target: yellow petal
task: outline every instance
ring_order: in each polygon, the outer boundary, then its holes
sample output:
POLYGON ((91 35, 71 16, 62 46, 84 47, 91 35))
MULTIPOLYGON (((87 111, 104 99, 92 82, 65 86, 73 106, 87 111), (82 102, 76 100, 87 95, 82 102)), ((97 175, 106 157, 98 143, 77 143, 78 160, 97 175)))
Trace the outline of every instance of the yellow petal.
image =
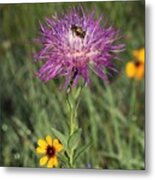
POLYGON ((144 76, 144 64, 142 64, 137 68, 136 72, 135 77, 137 80, 141 80, 144 76))
POLYGON ((55 156, 51 158, 50 159, 48 162, 47 167, 50 168, 56 167, 58 165, 58 161, 56 156, 55 156))
POLYGON ((63 148, 63 146, 59 141, 58 139, 54 139, 53 144, 53 145, 56 150, 56 152, 60 152, 63 148))
POLYGON ((47 137, 46 135, 46 140, 48 144, 48 145, 52 146, 52 139, 50 135, 48 135, 47 137))
POLYGON ((132 53, 135 59, 139 60, 140 62, 144 63, 144 57, 145 59, 144 55, 145 57, 145 52, 144 48, 139 49, 141 50, 134 50, 132 53))
POLYGON ((43 156, 40 160, 40 166, 44 166, 47 162, 48 161, 48 157, 47 156, 43 156))
POLYGON ((126 75, 130 78, 134 77, 136 72, 136 70, 135 66, 133 62, 128 62, 125 69, 126 75))
POLYGON ((37 147, 36 149, 36 153, 41 154, 45 154, 46 153, 46 149, 45 148, 37 147))
POLYGON ((38 145, 43 148, 46 148, 48 144, 46 142, 44 139, 39 139, 38 141, 38 145))
POLYGON ((143 47, 141 50, 140 48, 139 54, 139 58, 138 56, 139 62, 140 60, 143 64, 144 62, 144 57, 145 59, 144 55, 145 56, 144 52, 145 54, 144 49, 143 47))

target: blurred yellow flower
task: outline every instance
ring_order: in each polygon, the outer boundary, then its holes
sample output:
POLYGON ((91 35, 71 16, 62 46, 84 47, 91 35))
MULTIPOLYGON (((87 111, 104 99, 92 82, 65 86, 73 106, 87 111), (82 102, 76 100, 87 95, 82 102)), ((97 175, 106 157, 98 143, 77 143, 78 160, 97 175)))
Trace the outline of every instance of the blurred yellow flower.
POLYGON ((138 50, 134 50, 132 53, 133 57, 133 60, 129 61, 126 65, 126 69, 125 70, 127 77, 132 78, 136 78, 134 79, 141 80, 144 76, 144 63, 145 53, 144 48, 142 48, 138 50))
POLYGON ((36 152, 37 154, 41 154, 44 156, 40 158, 40 166, 43 166, 47 164, 47 167, 50 168, 56 167, 58 164, 58 160, 56 154, 62 150, 63 148, 63 146, 58 139, 51 139, 53 138, 49 135, 44 139, 39 139, 38 142, 38 147, 36 148, 36 152))

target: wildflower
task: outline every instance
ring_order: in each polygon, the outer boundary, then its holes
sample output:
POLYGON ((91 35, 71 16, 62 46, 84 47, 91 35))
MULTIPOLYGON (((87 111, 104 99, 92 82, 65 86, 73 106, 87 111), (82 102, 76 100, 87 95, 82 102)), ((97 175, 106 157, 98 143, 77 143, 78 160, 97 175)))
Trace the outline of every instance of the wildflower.
POLYGON ((136 78, 134 79, 141 80, 143 78, 144 74, 144 48, 142 48, 138 50, 134 50, 132 54, 133 54, 134 59, 133 60, 128 62, 126 66, 126 73, 127 77, 132 78, 136 78))
POLYGON ((44 155, 43 156, 42 158, 41 156, 40 162, 40 166, 43 166, 47 164, 47 167, 50 168, 56 167, 58 164, 58 160, 56 154, 62 150, 63 148, 63 147, 59 140, 57 139, 52 139, 50 135, 46 136, 45 140, 43 139, 39 139, 38 141, 38 145, 39 145, 36 149, 36 153, 44 155))
POLYGON ((107 80, 107 68, 115 70, 114 66, 112 61, 118 59, 118 53, 124 50, 124 44, 117 43, 121 36, 119 31, 114 29, 112 26, 108 27, 99 23, 103 19, 101 15, 97 20, 94 17, 95 13, 88 14, 84 12, 82 7, 77 8, 73 8, 67 15, 59 16, 53 16, 51 19, 47 18, 46 21, 46 25, 41 25, 41 36, 38 40, 42 47, 41 51, 37 53, 35 57, 37 61, 42 60, 44 64, 37 73, 38 77, 43 81, 46 82, 53 78, 58 77, 64 76, 66 79, 64 85, 64 89, 71 83, 73 87, 77 84, 80 77, 83 77, 85 83, 88 84, 90 83, 89 71, 90 69, 101 78, 104 80, 107 80))

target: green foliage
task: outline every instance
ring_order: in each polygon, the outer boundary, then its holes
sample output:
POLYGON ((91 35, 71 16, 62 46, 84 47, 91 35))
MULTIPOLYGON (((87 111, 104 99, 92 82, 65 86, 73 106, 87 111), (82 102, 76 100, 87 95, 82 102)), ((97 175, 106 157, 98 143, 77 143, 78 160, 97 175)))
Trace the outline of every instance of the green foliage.
MULTIPOLYGON (((80 103, 78 107, 77 122, 82 131, 76 131, 70 136, 68 130, 69 125, 68 112, 66 105, 65 92, 59 90, 59 86, 64 79, 56 79, 45 84, 35 77, 35 73, 41 64, 33 64, 33 55, 40 48, 33 41, 38 35, 39 21, 43 22, 45 17, 49 17, 56 12, 66 12, 73 5, 77 5, 80 3, 63 3, 0 5, 0 20, 1 24, 0 33, 0 60, 1 64, 0 69, 1 74, 0 79, 1 89, 0 87, 1 116, 0 135, 1 139, 0 146, 0 164, 3 166, 16 166, 39 167, 38 159, 35 153, 37 139, 48 134, 52 134, 60 139, 68 151, 71 147, 73 153, 72 162, 76 161, 76 168, 92 168, 115 169, 144 169, 144 105, 144 81, 135 82, 127 78, 124 73, 124 68, 126 61, 132 59, 131 52, 135 49, 144 46, 144 2, 140 1, 130 2, 125 1, 121 2, 95 2, 81 3, 89 12, 96 7, 96 15, 103 13, 108 17, 109 23, 120 29, 125 36, 124 40, 127 44, 126 51, 123 56, 124 61, 118 62, 118 70, 121 72, 111 78, 111 83, 106 85, 92 73, 91 76, 92 82, 89 88, 83 88, 80 103), (81 137, 78 143, 77 142, 78 137, 81 137)), ((62 167, 67 167, 66 163, 69 157, 64 155, 59 155, 62 162, 62 167)), ((78 90, 74 97, 78 97, 78 90)))
POLYGON ((52 131, 55 136, 59 139, 65 148, 67 148, 67 137, 64 135, 59 131, 54 128, 52 128, 52 131))
POLYGON ((80 159, 81 154, 85 153, 88 148, 90 148, 91 143, 90 145, 90 143, 83 145, 76 149, 73 159, 74 163, 79 157, 80 159))
POLYGON ((69 137, 68 142, 68 148, 71 149, 72 147, 73 150, 77 148, 81 135, 82 131, 82 129, 78 128, 80 129, 75 130, 71 136, 69 137))

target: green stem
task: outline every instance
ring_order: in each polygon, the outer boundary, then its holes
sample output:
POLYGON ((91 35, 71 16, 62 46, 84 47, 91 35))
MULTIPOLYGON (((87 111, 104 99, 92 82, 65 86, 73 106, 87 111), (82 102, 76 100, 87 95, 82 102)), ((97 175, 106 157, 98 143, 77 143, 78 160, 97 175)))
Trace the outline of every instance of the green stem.
MULTIPOLYGON (((69 135, 70 136, 74 133, 76 124, 75 113, 75 106, 74 102, 71 102, 70 100, 70 96, 69 96, 71 92, 68 94, 67 95, 67 103, 69 107, 69 115, 70 121, 69 128, 70 126, 69 135)), ((68 152, 69 160, 69 166, 70 168, 74 168, 73 160, 74 152, 72 148, 70 149, 69 150, 69 154, 68 152)))
MULTIPOLYGON (((76 98, 75 96, 74 98, 74 94, 72 93, 70 88, 68 89, 67 98, 67 103, 69 107, 69 113, 70 123, 69 127, 70 125, 70 130, 69 134, 70 138, 76 129, 77 127, 76 117, 77 113, 77 110, 79 106, 81 94, 82 90, 84 86, 82 86, 79 91, 76 98), (72 96, 73 94, 73 98, 72 96)), ((74 149, 72 148, 69 149, 69 155, 68 153, 69 159, 69 166, 72 168, 74 168, 74 164, 73 160, 74 162, 73 156, 74 158, 74 149)))
POLYGON ((74 153, 73 149, 71 149, 69 162, 70 163, 70 167, 73 168, 74 168, 73 159, 74 153))
POLYGON ((70 116, 69 114, 70 122, 70 137, 74 131, 75 124, 75 120, 74 116, 75 118, 74 113, 74 107, 73 103, 70 102, 69 96, 67 93, 67 102, 69 106, 69 112, 70 116))
POLYGON ((75 128, 75 119, 74 116, 75 118, 74 113, 74 108, 72 108, 70 114, 70 137, 73 133, 75 128))

